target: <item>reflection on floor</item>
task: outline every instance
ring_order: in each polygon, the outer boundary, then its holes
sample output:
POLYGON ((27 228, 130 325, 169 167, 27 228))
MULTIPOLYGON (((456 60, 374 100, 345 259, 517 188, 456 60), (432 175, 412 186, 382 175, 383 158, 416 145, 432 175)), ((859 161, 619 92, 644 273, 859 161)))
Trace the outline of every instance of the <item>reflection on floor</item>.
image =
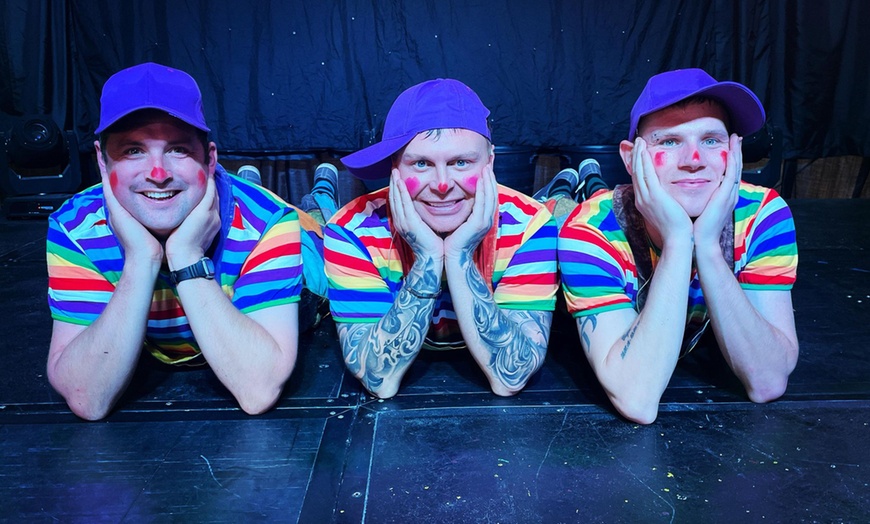
POLYGON ((208 369, 171 370, 146 357, 120 408, 103 423, 84 423, 71 414, 44 378, 50 323, 45 297, 44 221, 0 221, 0 285, 7 293, 0 306, 5 335, 0 343, 5 364, 0 370, 0 506, 9 521, 147 521, 429 522, 865 522, 870 520, 870 363, 865 349, 870 341, 870 234, 868 201, 807 201, 790 202, 797 221, 800 255, 799 279, 793 295, 802 354, 784 399, 763 407, 750 403, 709 342, 682 362, 665 394, 659 419, 652 426, 633 425, 614 415, 581 354, 572 321, 563 314, 557 318, 546 363, 523 394, 507 399, 493 396, 467 353, 425 354, 418 359, 397 398, 383 402, 367 396, 343 368, 331 320, 301 338, 299 364, 277 408, 260 417, 244 416, 208 369))

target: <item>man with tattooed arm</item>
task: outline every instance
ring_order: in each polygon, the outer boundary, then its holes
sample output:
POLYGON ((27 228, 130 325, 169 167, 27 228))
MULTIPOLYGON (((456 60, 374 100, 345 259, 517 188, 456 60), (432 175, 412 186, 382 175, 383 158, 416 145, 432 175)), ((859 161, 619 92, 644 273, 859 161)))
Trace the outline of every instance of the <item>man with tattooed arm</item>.
POLYGON ((392 397, 422 348, 445 350, 467 348, 497 395, 507 396, 519 392, 544 362, 557 286, 556 225, 547 209, 533 199, 496 183, 493 167, 494 153, 487 119, 489 112, 470 88, 454 79, 435 79, 408 88, 396 100, 387 116, 382 141, 342 159, 352 174, 363 179, 390 178, 389 186, 352 201, 333 216, 325 231, 325 259, 330 305, 336 322, 346 365, 370 393, 381 398, 392 397))
POLYGON ((665 72, 651 78, 632 109, 629 139, 620 143, 620 152, 633 183, 594 195, 568 216, 559 236, 559 259, 567 305, 575 318, 585 354, 615 408, 627 419, 650 424, 657 416, 659 402, 680 357, 690 352, 709 323, 724 358, 754 402, 770 402, 783 394, 799 353, 790 291, 795 280, 797 260, 794 224, 788 207, 774 190, 741 182, 742 161, 741 140, 761 128, 766 116, 758 98, 745 85, 717 81, 698 68, 665 72))

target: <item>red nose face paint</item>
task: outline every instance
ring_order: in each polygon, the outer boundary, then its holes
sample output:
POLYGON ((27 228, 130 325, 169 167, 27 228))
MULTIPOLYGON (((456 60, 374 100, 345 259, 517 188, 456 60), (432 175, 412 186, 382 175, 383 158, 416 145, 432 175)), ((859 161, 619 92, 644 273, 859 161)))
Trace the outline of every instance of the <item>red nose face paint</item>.
POLYGON ((167 173, 162 167, 156 166, 151 171, 151 179, 162 180, 167 178, 167 173))
POLYGON ((118 177, 115 171, 112 171, 109 176, 110 185, 113 191, 117 189, 118 183, 118 177))
POLYGON ((664 160, 665 152, 661 151, 660 151, 655 154, 654 159, 655 165, 656 167, 660 167, 664 165, 664 160))
POLYGON ((438 191, 441 193, 446 193, 448 189, 448 185, 445 183, 443 182, 438 184, 438 191))
POLYGON ((412 195, 416 195, 420 185, 418 178, 414 177, 408 177, 404 181, 409 193, 412 195))
POLYGON ((693 152, 692 159, 693 161, 698 162, 700 161, 700 156, 698 151, 697 150, 693 152))

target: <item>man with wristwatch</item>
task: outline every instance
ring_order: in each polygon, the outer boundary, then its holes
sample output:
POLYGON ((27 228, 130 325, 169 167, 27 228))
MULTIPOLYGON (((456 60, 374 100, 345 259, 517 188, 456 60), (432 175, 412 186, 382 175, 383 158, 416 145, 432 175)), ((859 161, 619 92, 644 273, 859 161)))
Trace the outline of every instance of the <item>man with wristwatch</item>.
POLYGON ((49 381, 78 416, 92 421, 106 416, 123 393, 134 372, 143 347, 167 364, 208 364, 246 413, 258 414, 274 405, 295 364, 298 338, 298 304, 302 282, 299 221, 296 211, 266 189, 228 174, 218 166, 215 143, 209 142, 200 91, 193 78, 181 71, 148 62, 120 71, 105 83, 101 99, 101 115, 95 145, 102 182, 74 196, 50 217, 47 244, 49 301, 54 323, 47 367, 49 381))

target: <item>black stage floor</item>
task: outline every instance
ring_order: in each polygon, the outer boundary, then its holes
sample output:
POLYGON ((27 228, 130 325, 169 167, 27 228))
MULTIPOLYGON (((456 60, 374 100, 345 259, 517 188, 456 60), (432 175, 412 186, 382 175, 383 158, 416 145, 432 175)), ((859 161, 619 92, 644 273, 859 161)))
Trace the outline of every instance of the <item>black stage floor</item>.
POLYGON ((104 422, 86 423, 72 415, 44 377, 51 323, 45 299, 44 221, 0 221, 0 286, 8 291, 0 304, 3 327, 0 343, 0 520, 19 522, 419 522, 870 522, 870 260, 870 200, 806 200, 790 202, 797 221, 800 262, 794 298, 801 354, 785 398, 768 405, 751 404, 716 352, 699 349, 682 362, 665 394, 659 419, 651 427, 628 423, 613 414, 580 352, 574 327, 566 316, 557 319, 546 364, 523 393, 509 400, 493 396, 468 354, 426 354, 418 359, 395 400, 379 401, 367 396, 343 368, 332 322, 302 336, 298 366, 278 406, 263 417, 246 417, 208 369, 172 371, 147 358, 120 407, 104 422))

